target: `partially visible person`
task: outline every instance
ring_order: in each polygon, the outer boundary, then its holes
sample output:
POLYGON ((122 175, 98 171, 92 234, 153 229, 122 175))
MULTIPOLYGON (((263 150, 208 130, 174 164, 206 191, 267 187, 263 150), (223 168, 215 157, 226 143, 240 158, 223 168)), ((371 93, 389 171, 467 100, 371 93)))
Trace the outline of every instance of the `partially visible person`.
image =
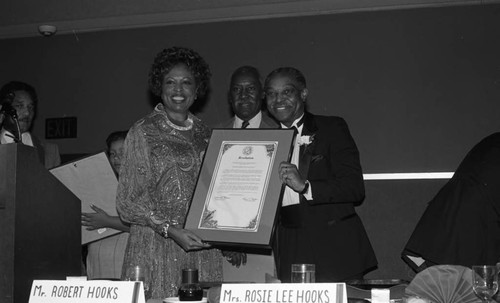
POLYGON ((280 179, 286 186, 281 208, 274 253, 277 257, 278 276, 282 282, 291 282, 291 263, 311 263, 316 265, 316 282, 336 282, 362 278, 367 271, 376 267, 377 260, 361 220, 355 212, 355 206, 363 201, 365 195, 363 179, 358 150, 345 121, 339 117, 314 115, 304 110, 309 92, 304 75, 297 69, 290 67, 283 67, 270 72, 265 81, 265 91, 268 110, 280 123, 282 128, 296 128, 298 133, 292 154, 291 162, 281 162, 279 168, 280 179))
POLYGON ((221 128, 278 128, 277 122, 264 111, 262 110, 262 106, 264 95, 259 72, 255 67, 249 66, 241 66, 234 71, 231 78, 228 94, 228 100, 231 106, 234 116, 230 119, 217 126, 221 128))
POLYGON ((137 265, 145 267, 149 273, 145 280, 145 285, 147 298, 160 299, 176 296, 181 280, 182 268, 198 268, 200 281, 222 281, 222 256, 220 250, 212 248, 193 232, 182 228, 191 203, 203 203, 203 201, 191 201, 203 157, 210 135, 210 130, 204 123, 190 112, 190 108, 197 99, 203 97, 207 90, 210 74, 209 66, 201 56, 191 48, 171 47, 160 52, 155 58, 149 77, 149 85, 152 93, 162 99, 150 114, 136 122, 129 131, 125 143, 117 195, 117 209, 122 219, 131 224, 129 240, 125 255, 124 268, 137 265))
MULTIPOLYGON (((107 212, 96 206, 91 206, 93 213, 82 213, 82 225, 88 228, 86 230, 94 230, 102 228, 111 228, 124 232, 104 238, 88 244, 88 252, 86 260, 86 270, 88 279, 113 279, 117 280, 121 278, 125 250, 128 240, 128 232, 130 227, 122 222, 118 216, 110 216, 107 212)), ((106 152, 113 171, 118 179, 123 155, 123 145, 128 131, 118 131, 110 134, 106 140, 106 152)))
MULTIPOLYGON (((16 110, 19 124, 19 129, 21 133, 20 137, 23 144, 31 146, 36 149, 40 162, 48 169, 55 167, 60 165, 60 158, 58 146, 41 140, 30 132, 32 128, 33 122, 36 112, 38 102, 38 98, 34 87, 26 83, 18 81, 12 81, 5 84, 0 90, 0 104, 10 104, 16 110)), ((18 131, 14 121, 10 116, 3 114, 3 120, 2 127, 0 131, 0 144, 13 143, 18 131)))
POLYGON ((458 167, 453 176, 428 204, 403 251, 403 259, 417 272, 435 264, 451 264, 469 267, 473 265, 490 264, 497 264, 500 260, 500 133, 495 133, 482 140, 470 150, 458 167))

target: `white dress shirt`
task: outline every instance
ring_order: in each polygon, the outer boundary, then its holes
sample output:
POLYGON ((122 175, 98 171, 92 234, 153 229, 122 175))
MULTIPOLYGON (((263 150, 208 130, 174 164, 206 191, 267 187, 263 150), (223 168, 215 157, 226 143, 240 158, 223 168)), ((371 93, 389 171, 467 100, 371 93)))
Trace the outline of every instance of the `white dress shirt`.
MULTIPOLYGON (((259 128, 262 120, 262 113, 260 110, 252 119, 248 121, 249 123, 249 125, 245 128, 259 128)), ((235 115, 234 124, 233 123, 233 128, 241 128, 243 121, 242 119, 235 115)))
MULTIPOLYGON (((3 144, 14 143, 13 134, 10 132, 2 128, 0 132, 0 143, 3 144)), ((33 142, 31 136, 29 132, 24 132, 26 133, 22 133, 21 138, 22 143, 29 146, 33 146, 33 142)))
MULTIPOLYGON (((303 127, 303 124, 297 127, 297 124, 303 116, 299 117, 301 118, 296 119, 293 123, 290 128, 296 127, 298 132, 295 138, 294 146, 291 159, 291 163, 295 165, 299 168, 299 157, 300 151, 299 140, 298 140, 301 136, 302 131, 303 127)), ((286 185, 283 199, 282 206, 286 206, 298 204, 300 203, 300 199, 299 194, 292 189, 286 185)), ((312 200, 312 187, 310 183, 307 191, 303 196, 308 200, 312 200)), ((281 123, 281 127, 285 129, 289 128, 282 124, 281 123)))

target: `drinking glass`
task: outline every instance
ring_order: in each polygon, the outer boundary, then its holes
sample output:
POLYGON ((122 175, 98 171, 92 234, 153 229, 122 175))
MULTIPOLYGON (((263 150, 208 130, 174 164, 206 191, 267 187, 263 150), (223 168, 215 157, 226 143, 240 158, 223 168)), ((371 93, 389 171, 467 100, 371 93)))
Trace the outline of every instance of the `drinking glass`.
POLYGON ((142 281, 146 298, 148 298, 148 284, 145 283, 146 279, 148 275, 147 269, 144 267, 136 265, 127 268, 125 279, 127 281, 142 281))
POLYGON ((315 283, 315 264, 292 264, 291 271, 291 283, 315 283))
POLYGON ((496 266, 492 265, 480 265, 476 266, 472 266, 472 278, 473 290, 476 295, 484 302, 490 302, 495 294, 498 290, 498 271, 496 266))

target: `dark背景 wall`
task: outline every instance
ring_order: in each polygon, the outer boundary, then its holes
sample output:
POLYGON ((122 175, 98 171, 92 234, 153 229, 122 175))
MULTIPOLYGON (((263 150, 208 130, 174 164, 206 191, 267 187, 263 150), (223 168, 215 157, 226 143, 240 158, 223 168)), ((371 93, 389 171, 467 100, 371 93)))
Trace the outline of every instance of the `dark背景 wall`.
MULTIPOLYGON (((62 153, 90 153, 102 150, 107 134, 114 130, 125 129, 152 109, 147 89, 147 76, 152 59, 161 49, 175 45, 193 47, 206 59, 212 69, 211 94, 196 113, 211 126, 230 117, 226 96, 229 75, 236 67, 246 64, 257 66, 264 75, 279 66, 289 65, 299 68, 306 76, 310 93, 308 104, 310 111, 317 114, 338 115, 346 119, 359 148, 365 173, 444 171, 453 171, 468 150, 483 137, 497 130, 500 104, 500 5, 467 6, 369 12, 246 21, 199 24, 59 35, 47 38, 39 37, 0 40, 1 82, 17 79, 31 83, 37 88, 40 100, 35 132, 43 137, 45 117, 78 116, 78 139, 55 140, 62 153)), ((384 241, 387 237, 380 229, 367 227, 380 260, 385 251, 393 261, 404 244, 403 238, 390 249, 384 241)), ((415 190, 411 199, 405 199, 403 192, 391 198, 393 203, 407 203, 411 200, 420 201, 422 210, 427 200, 435 194, 436 187, 431 190, 415 190)), ((367 186, 367 198, 360 210, 362 217, 367 217, 380 204, 370 196, 372 184, 367 186)), ((401 274, 401 268, 387 270, 386 262, 373 275, 385 277, 401 274)), ((416 222, 420 214, 414 211, 393 224, 416 222)), ((367 218, 372 223, 377 219, 367 218)))

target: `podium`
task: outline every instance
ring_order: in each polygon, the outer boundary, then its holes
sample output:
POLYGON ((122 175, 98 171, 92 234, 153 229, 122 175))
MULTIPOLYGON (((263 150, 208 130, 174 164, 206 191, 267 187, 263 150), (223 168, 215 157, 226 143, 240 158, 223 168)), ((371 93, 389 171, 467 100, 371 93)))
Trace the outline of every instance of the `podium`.
POLYGON ((32 147, 20 144, 6 144, 0 146, 0 303, 24 303, 28 302, 32 281, 36 279, 64 279, 68 276, 80 276, 82 267, 81 248, 81 211, 80 200, 61 183, 39 162, 36 150, 32 147))

